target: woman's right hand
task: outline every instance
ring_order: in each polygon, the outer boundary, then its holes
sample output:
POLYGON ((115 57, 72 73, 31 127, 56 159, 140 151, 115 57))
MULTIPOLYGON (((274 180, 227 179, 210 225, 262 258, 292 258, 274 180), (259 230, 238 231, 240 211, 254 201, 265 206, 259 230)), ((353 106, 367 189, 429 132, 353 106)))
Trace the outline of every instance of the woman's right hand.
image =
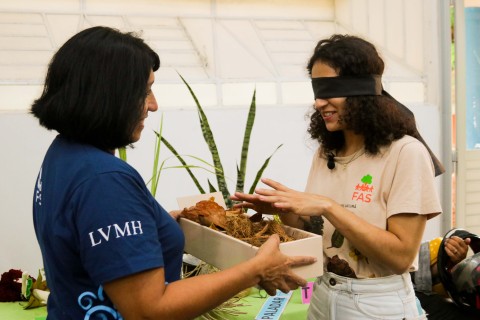
POLYGON ((280 240, 278 235, 274 234, 260 247, 254 259, 258 261, 257 265, 261 268, 260 273, 261 278, 259 284, 269 295, 275 295, 277 289, 285 293, 307 285, 307 281, 295 274, 292 268, 311 264, 315 262, 317 258, 305 256, 289 256, 282 254, 279 248, 280 240))

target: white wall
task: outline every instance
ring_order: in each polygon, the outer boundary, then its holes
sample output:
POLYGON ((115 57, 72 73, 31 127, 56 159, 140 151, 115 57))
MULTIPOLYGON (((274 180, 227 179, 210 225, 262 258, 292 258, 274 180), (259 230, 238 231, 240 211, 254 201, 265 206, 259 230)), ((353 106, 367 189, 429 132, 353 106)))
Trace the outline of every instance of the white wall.
POLYGON ((2 148, 0 159, 0 272, 5 272, 12 268, 16 269, 27 270, 35 277, 42 264, 41 256, 34 232, 32 221, 32 200, 34 184, 44 154, 54 135, 40 127, 32 117, 21 113, 0 113, 0 144, 2 148))

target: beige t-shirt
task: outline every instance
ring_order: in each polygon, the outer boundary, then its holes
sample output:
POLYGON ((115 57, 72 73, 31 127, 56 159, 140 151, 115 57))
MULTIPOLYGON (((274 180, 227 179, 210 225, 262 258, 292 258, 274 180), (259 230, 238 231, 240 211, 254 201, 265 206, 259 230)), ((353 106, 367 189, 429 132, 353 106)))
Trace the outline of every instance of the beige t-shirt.
MULTIPOLYGON (((394 142, 388 147, 382 148, 380 153, 374 156, 363 154, 349 163, 345 167, 337 161, 334 170, 328 169, 326 159, 319 156, 319 150, 314 156, 305 192, 320 194, 331 198, 355 214, 373 225, 386 230, 388 218, 398 213, 414 213, 428 215, 429 220, 441 212, 441 208, 434 182, 434 167, 428 152, 422 143, 410 136, 406 136, 394 142)), ((355 245, 338 233, 333 234, 336 228, 325 218, 324 227, 323 244, 325 268, 330 258, 336 255, 341 259, 346 260, 358 278, 382 277, 392 275, 392 271, 364 256, 356 249, 355 245)), ((411 271, 417 270, 417 259, 411 267, 411 271)), ((340 162, 346 159, 336 158, 340 162)))

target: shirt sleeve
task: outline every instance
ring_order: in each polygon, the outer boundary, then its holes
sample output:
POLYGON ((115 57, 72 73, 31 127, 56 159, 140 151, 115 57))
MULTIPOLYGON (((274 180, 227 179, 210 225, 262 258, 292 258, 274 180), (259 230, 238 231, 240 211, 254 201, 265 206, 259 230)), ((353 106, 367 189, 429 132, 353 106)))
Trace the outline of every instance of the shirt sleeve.
POLYGON ((149 200, 149 195, 144 183, 136 178, 125 173, 114 172, 99 174, 86 181, 75 193, 75 221, 79 247, 79 253, 84 267, 94 281, 101 284, 128 275, 140 272, 149 269, 164 266, 161 245, 159 241, 155 212, 149 200))
POLYGON ((433 164, 426 149, 419 141, 415 140, 401 146, 398 152, 398 158, 387 204, 387 217, 401 213, 410 213, 423 214, 427 215, 429 219, 437 215, 441 212, 441 208, 434 180, 434 171, 433 164))

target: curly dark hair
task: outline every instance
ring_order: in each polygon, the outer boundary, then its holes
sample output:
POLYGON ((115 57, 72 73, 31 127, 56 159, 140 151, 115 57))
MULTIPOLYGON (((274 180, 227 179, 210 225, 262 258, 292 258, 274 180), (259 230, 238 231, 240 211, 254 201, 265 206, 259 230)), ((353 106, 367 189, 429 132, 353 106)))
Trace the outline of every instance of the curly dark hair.
MULTIPOLYGON (((416 124, 414 118, 408 115, 404 109, 398 107, 398 102, 386 94, 379 96, 359 96, 347 97, 345 112, 341 118, 348 129, 352 130, 357 134, 363 135, 365 139, 365 149, 368 154, 377 154, 382 146, 387 146, 393 141, 399 139, 405 135, 417 136, 416 124)), ((355 36, 336 34, 327 39, 320 40, 316 46, 307 66, 310 76, 314 63, 321 62, 336 70, 340 76, 355 75, 382 75, 384 70, 384 62, 373 45, 365 40, 355 36)), ((327 154, 333 151, 341 149, 345 143, 343 132, 339 131, 331 132, 326 129, 325 123, 319 111, 315 110, 311 115, 308 133, 321 144, 323 154, 327 154)))
POLYGON ((39 119, 40 124, 50 130, 54 129, 66 138, 93 145, 103 150, 112 150, 132 143, 132 135, 144 111, 144 104, 147 88, 147 84, 151 70, 156 71, 160 65, 159 56, 138 36, 130 32, 124 33, 108 27, 97 26, 83 30, 69 39, 54 55, 49 66, 42 95, 33 102, 30 112, 39 119))

